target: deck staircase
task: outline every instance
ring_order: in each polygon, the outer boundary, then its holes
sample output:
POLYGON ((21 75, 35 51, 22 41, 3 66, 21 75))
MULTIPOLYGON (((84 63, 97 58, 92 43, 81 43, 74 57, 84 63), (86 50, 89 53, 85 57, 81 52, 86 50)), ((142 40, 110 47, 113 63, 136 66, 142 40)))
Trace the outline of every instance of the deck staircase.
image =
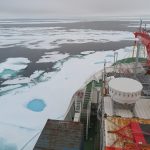
POLYGON ((87 109, 87 106, 89 102, 91 97, 92 83, 93 82, 91 82, 87 85, 84 99, 83 108, 83 109, 87 109))
POLYGON ((94 87, 102 87, 102 81, 101 80, 98 82, 94 80, 93 83, 94 81, 94 87))
POLYGON ((91 95, 93 86, 94 87, 101 87, 102 86, 102 82, 100 81, 98 82, 94 80, 92 81, 91 82, 87 84, 84 97, 83 105, 81 113, 81 118, 80 119, 82 123, 83 125, 84 123, 84 136, 86 139, 86 134, 87 130, 86 132, 87 128, 87 116, 88 114, 87 113, 88 105, 91 100, 91 95))
POLYGON ((80 119, 82 123, 84 126, 84 138, 86 138, 86 133, 87 119, 87 110, 88 104, 91 99, 92 84, 94 83, 91 82, 87 85, 85 94, 84 99, 83 106, 81 114, 81 118, 80 119))

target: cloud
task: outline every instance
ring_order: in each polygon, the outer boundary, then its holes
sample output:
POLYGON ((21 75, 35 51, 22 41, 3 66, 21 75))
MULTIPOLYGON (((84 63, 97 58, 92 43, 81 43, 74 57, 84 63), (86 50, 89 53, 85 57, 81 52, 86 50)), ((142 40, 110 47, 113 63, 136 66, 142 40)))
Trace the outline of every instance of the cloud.
POLYGON ((25 16, 47 16, 64 15, 68 16, 95 15, 104 15, 102 14, 110 15, 129 14, 133 15, 138 14, 136 15, 143 14, 149 14, 150 12, 149 5, 150 7, 150 1, 148 0, 0 0, 0 13, 2 17, 2 15, 25 16))

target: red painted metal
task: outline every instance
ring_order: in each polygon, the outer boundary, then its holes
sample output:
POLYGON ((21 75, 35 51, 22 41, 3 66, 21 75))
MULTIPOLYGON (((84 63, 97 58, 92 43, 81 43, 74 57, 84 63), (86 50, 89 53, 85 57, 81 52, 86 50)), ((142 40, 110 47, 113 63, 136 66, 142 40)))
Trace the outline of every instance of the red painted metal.
POLYGON ((138 144, 138 145, 130 143, 126 143, 124 147, 122 148, 114 147, 110 147, 108 146, 104 149, 107 150, 150 150, 150 145, 144 145, 140 144, 142 145, 138 144))
POLYGON ((146 48, 148 57, 147 64, 149 67, 150 65, 150 36, 148 32, 144 30, 142 31, 134 32, 135 38, 138 38, 141 42, 146 48))
POLYGON ((139 123, 135 122, 131 122, 131 126, 132 134, 134 138, 135 143, 140 144, 147 144, 142 131, 140 127, 139 123))
MULTIPOLYGON (((128 141, 132 142, 128 145, 128 144, 124 146, 124 147, 120 149, 123 150, 142 150, 141 146, 143 145, 147 145, 147 144, 142 131, 138 122, 131 122, 127 125, 122 127, 117 130, 112 131, 108 131, 108 133, 116 134, 118 137, 111 146, 106 148, 106 150, 116 150, 118 149, 114 147, 116 143, 122 141, 123 143, 128 140, 128 141)), ((147 132, 146 134, 148 134, 147 132)))
POLYGON ((129 124, 117 130, 113 131, 109 131, 109 133, 113 133, 117 135, 119 136, 117 137, 120 137, 123 141, 125 139, 133 141, 134 139, 131 135, 131 137, 127 135, 125 131, 129 131, 130 129, 130 124, 131 126, 130 122, 129 124))
POLYGON ((82 93, 84 92, 77 92, 77 96, 80 98, 82 98, 84 94, 82 93))
POLYGON ((122 148, 109 147, 105 147, 107 148, 104 150, 122 150, 122 148))

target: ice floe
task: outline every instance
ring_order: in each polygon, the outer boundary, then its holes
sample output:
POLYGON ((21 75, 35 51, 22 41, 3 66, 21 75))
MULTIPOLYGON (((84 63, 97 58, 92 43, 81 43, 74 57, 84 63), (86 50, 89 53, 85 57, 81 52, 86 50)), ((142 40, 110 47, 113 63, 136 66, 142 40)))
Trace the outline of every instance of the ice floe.
MULTIPOLYGON (((140 26, 140 22, 135 22, 137 23, 131 23, 127 26, 130 27, 137 28, 137 30, 140 26)), ((150 24, 149 23, 145 24, 143 23, 142 27, 143 27, 144 29, 146 24, 146 28, 150 28, 150 24)), ((144 21, 145 21, 145 20, 144 19, 144 21)))
POLYGON ((0 90, 0 92, 8 91, 13 90, 17 88, 21 87, 21 85, 17 83, 14 85, 10 85, 5 87, 1 87, 0 90))
POLYGON ((31 62, 27 59, 29 58, 23 58, 19 57, 21 58, 9 58, 4 62, 0 63, 0 72, 1 72, 6 69, 10 69, 16 71, 23 69, 25 69, 28 63, 29 63, 31 62))
POLYGON ((0 78, 7 79, 11 77, 15 77, 17 75, 16 72, 16 71, 9 69, 3 69, 5 70, 1 71, 0 76, 0 78))
POLYGON ((0 78, 7 79, 11 77, 15 77, 20 70, 25 69, 30 62, 27 58, 23 58, 19 57, 21 58, 9 58, 5 61, 1 63, 0 64, 0 78))
POLYGON ((80 53, 83 55, 85 55, 90 54, 96 52, 94 51, 84 51, 80 53))
POLYGON ((102 30, 82 29, 67 29, 60 27, 23 27, 19 28, 19 27, 4 28, 0 27, 0 48, 10 47, 17 46, 21 46, 33 49, 51 49, 60 47, 62 44, 73 43, 79 43, 96 42, 100 42, 105 43, 110 41, 114 41, 129 40, 133 39, 133 33, 125 31, 108 31, 102 30))
MULTIPOLYGON (((9 79, 3 82, 2 85, 14 85, 27 83, 26 84, 32 83, 39 82, 43 81, 41 78, 44 73, 44 71, 36 71, 29 77, 17 77, 13 79, 9 79)), ((6 87, 5 89, 7 89, 6 87)))
POLYGON ((37 70, 29 77, 21 77, 17 76, 14 78, 8 79, 2 83, 2 86, 0 88, 0 96, 3 95, 7 94, 11 92, 13 92, 15 94, 22 92, 22 90, 25 90, 32 87, 33 86, 35 86, 41 82, 45 82, 52 78, 57 72, 57 71, 61 69, 59 68, 55 68, 58 70, 55 72, 47 72, 40 70, 42 71, 37 70), (14 90, 19 89, 16 91, 14 90))
POLYGON ((16 145, 12 143, 8 143, 4 138, 0 138, 0 149, 3 150, 18 150, 18 149, 16 145))
POLYGON ((0 24, 11 24, 9 25, 16 24, 14 25, 19 24, 24 24, 22 25, 27 24, 25 25, 29 24, 33 25, 38 24, 55 24, 60 23, 58 24, 63 23, 73 23, 80 22, 80 20, 63 20, 65 19, 62 20, 58 19, 60 20, 56 19, 58 20, 52 19, 36 19, 34 20, 32 19, 33 20, 29 19, 25 20, 27 19, 23 20, 25 19, 14 20, 16 19, 9 21, 11 20, 2 20, 1 19, 0 24))
POLYGON ((1 84, 4 85, 13 85, 14 83, 14 85, 18 84, 29 83, 30 82, 30 78, 26 77, 18 77, 18 78, 7 80, 1 84))
POLYGON ((57 62, 58 61, 66 58, 70 56, 69 55, 68 53, 63 54, 61 53, 54 53, 56 54, 52 53, 48 53, 50 54, 46 53, 46 55, 42 56, 43 57, 36 62, 38 63, 42 63, 53 62, 57 62))
POLYGON ((32 79, 38 78, 39 76, 40 75, 45 72, 41 70, 38 70, 34 72, 30 77, 32 79))

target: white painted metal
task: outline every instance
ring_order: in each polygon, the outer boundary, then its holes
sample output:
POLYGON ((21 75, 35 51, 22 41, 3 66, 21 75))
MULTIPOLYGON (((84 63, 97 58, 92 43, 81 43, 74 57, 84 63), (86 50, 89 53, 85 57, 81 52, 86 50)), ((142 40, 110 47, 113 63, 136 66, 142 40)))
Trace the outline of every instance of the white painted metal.
POLYGON ((128 78, 114 78, 116 79, 112 79, 109 83, 109 92, 112 99, 117 102, 120 103, 125 104, 123 103, 129 104, 136 103, 136 101, 140 99, 141 95, 141 92, 143 87, 141 83, 135 80, 128 78))
MULTIPOLYGON (((108 97, 104 97, 104 113, 108 115, 108 116, 112 116, 115 115, 123 117, 132 118, 133 116, 132 112, 128 109, 120 109, 115 108, 115 113, 114 115, 113 103, 111 97, 107 96, 108 97)), ((136 102, 134 110, 135 112, 135 117, 146 119, 149 119, 150 117, 150 100, 148 99, 141 98, 141 99, 136 102)))

